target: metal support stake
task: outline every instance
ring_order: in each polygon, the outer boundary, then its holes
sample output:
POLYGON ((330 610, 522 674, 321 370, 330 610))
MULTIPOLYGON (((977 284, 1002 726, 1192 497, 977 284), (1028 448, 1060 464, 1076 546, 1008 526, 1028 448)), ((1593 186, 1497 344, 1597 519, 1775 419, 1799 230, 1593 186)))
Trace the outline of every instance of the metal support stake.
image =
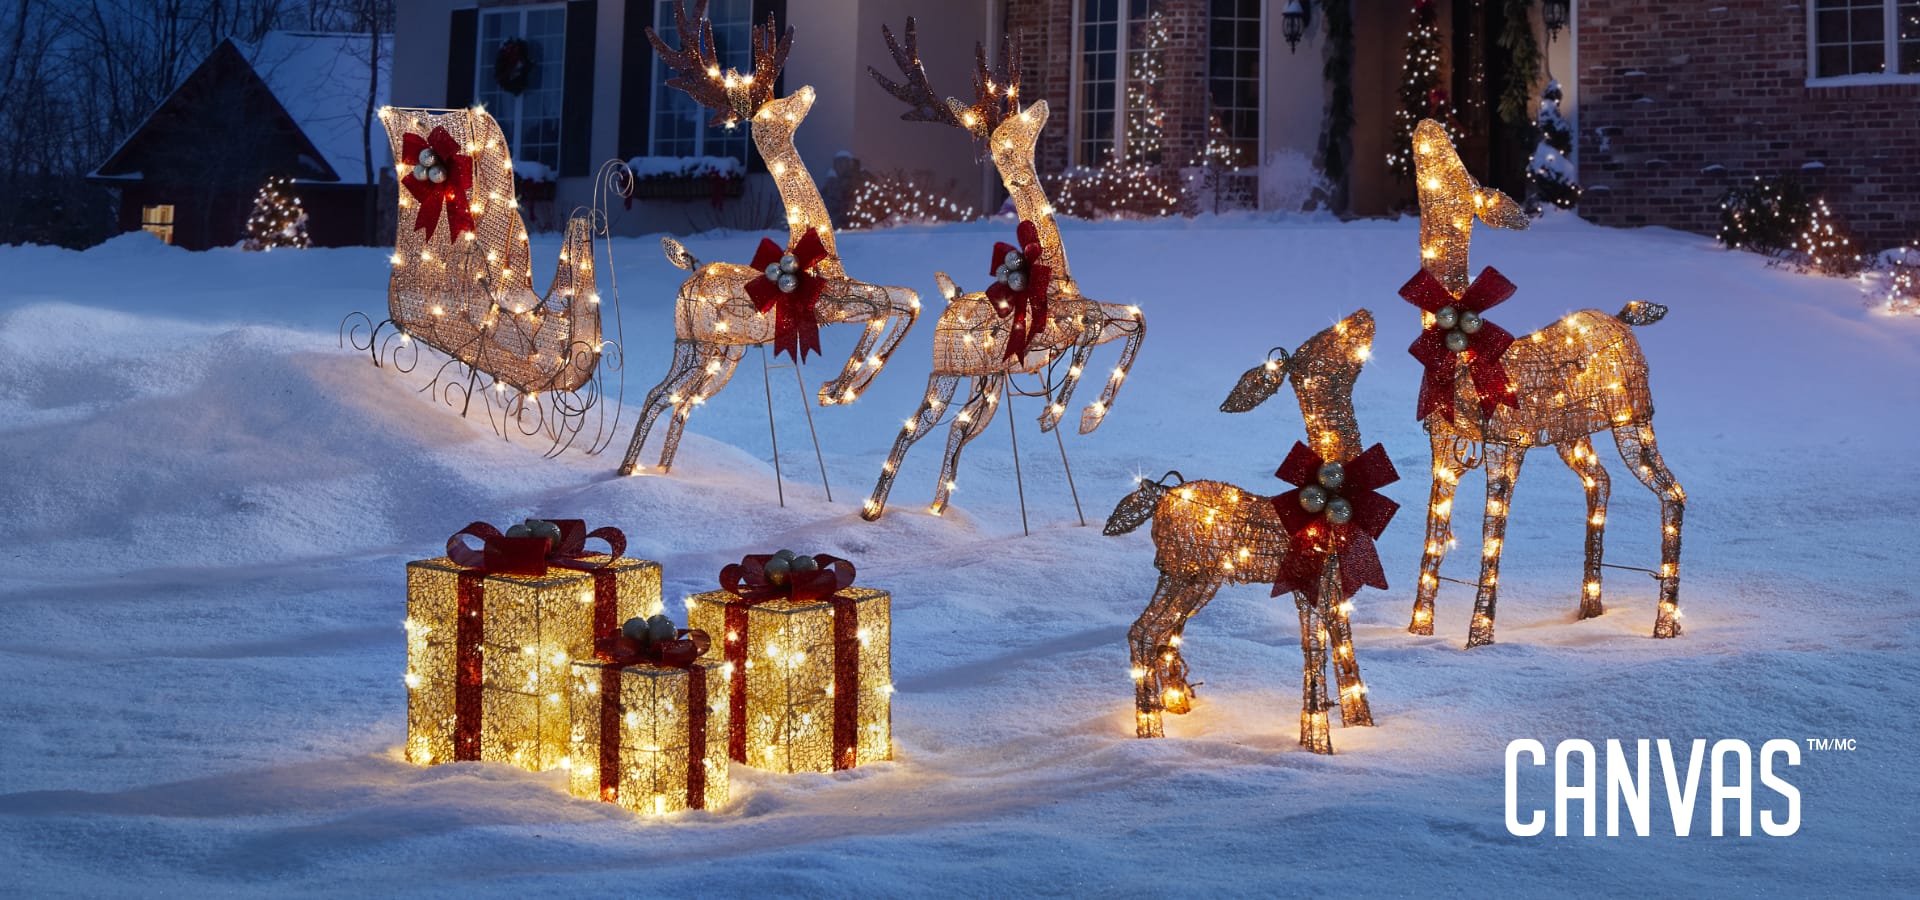
POLYGON ((1082 527, 1087 526, 1077 493, 1070 464, 1064 447, 1064 443, 1060 435, 1060 429, 1057 423, 1054 432, 1065 472, 1076 510, 1076 514, 1082 527))
POLYGON ((791 366, 794 372, 803 410, 805 412, 827 501, 833 502, 831 491, 824 465, 824 461, 811 413, 811 406, 798 364, 791 366))
POLYGON ((770 367, 764 345, 760 345, 759 350, 763 365, 763 382, 765 389, 770 436, 773 449, 773 467, 775 471, 778 496, 780 506, 784 507, 784 489, 780 466, 777 433, 774 422, 770 382, 770 367))
POLYGON ((1024 489, 1018 453, 1017 430, 1011 405, 1010 376, 1003 381, 1003 390, 1006 407, 1003 412, 1008 420, 1012 442, 1013 458, 1023 526, 1023 535, 1030 536, 1027 511, 1024 495, 1024 489))

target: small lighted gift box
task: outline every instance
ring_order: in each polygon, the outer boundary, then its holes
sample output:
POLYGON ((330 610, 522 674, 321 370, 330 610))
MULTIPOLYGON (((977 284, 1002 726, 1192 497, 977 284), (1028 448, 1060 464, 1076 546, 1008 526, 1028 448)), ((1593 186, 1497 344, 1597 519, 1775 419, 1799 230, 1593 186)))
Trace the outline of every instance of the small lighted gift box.
POLYGON ((729 709, 721 661, 701 657, 708 645, 705 633, 674 629, 664 616, 655 616, 655 623, 665 623, 665 639, 646 640, 647 622, 636 618, 627 626, 625 640, 603 641, 597 658, 573 662, 570 696, 571 735, 568 762, 570 792, 578 797, 615 803, 638 813, 660 815, 691 809, 717 809, 726 803, 729 793, 727 748, 729 709))
POLYGON ((624 619, 660 613, 661 572, 656 562, 623 558, 625 538, 617 529, 604 528, 588 533, 579 520, 557 520, 536 534, 505 535, 484 523, 474 523, 448 540, 448 556, 408 563, 408 736, 405 758, 420 765, 466 760, 505 762, 536 772, 558 767, 568 755, 569 728, 567 698, 571 661, 593 655, 595 637, 616 631, 624 619), (587 554, 583 547, 589 536, 607 541, 610 554, 587 554), (464 541, 470 536, 483 542, 478 551, 464 541))
POLYGON ((721 572, 722 589, 687 597, 689 626, 712 635, 724 669, 731 720, 727 752, 733 760, 775 772, 828 772, 891 758, 890 596, 886 591, 853 587, 854 567, 847 561, 828 556, 806 557, 783 554, 749 556, 721 572))

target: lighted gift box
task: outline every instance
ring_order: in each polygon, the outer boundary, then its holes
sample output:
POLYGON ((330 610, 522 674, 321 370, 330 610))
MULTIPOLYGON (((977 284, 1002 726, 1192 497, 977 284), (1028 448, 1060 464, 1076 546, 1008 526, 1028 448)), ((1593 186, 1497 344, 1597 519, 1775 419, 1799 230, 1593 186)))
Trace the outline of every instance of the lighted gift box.
POLYGON ((885 591, 850 586, 853 568, 842 560, 818 556, 826 587, 786 592, 757 575, 756 567, 772 558, 752 555, 723 574, 722 583, 733 587, 687 597, 689 627, 713 635, 714 655, 726 664, 721 671, 730 708, 728 755, 736 761, 775 772, 828 772, 891 758, 890 595, 885 591), (742 581, 740 571, 756 572, 742 581))
POLYGON ((424 765, 463 760, 506 762, 536 772, 558 767, 568 755, 570 730, 567 699, 571 662, 592 656, 596 636, 616 631, 624 619, 661 612, 661 572, 656 562, 623 558, 624 538, 614 547, 615 555, 579 553, 569 531, 572 557, 556 552, 540 575, 484 568, 460 554, 408 563, 408 735, 406 759, 424 765))
POLYGON ((690 809, 715 809, 725 804, 729 796, 727 744, 729 728, 729 708, 721 661, 706 657, 681 666, 618 663, 589 660, 573 662, 570 707, 569 789, 575 796, 615 803, 636 812, 659 815, 690 809))

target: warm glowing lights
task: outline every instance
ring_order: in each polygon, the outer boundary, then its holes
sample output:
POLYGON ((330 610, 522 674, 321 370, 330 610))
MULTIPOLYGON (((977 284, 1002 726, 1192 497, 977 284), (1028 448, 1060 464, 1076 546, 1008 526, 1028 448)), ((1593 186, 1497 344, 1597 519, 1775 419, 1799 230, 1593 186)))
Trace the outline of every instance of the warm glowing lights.
POLYGON ((560 766, 568 770, 568 789, 576 797, 609 801, 641 814, 663 815, 691 808, 718 809, 729 797, 728 766, 729 707, 721 664, 709 657, 692 665, 701 675, 706 696, 702 717, 691 716, 695 693, 690 670, 642 664, 621 667, 589 660, 575 661, 571 668, 569 755, 560 766), (619 696, 609 699, 601 690, 608 669, 618 669, 619 696), (610 780, 599 765, 612 761, 616 774, 610 780), (705 718, 697 741, 692 728, 696 718, 705 718))

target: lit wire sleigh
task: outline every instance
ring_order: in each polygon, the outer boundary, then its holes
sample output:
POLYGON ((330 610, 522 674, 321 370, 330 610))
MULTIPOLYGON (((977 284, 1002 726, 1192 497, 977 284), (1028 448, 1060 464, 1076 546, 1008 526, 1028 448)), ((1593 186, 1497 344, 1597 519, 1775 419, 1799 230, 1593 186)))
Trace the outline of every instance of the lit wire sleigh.
POLYGON ((534 288, 527 229, 518 210, 512 159, 499 124, 483 109, 381 109, 399 176, 398 217, 389 293, 389 318, 376 323, 366 313, 352 312, 341 325, 341 343, 369 353, 375 365, 410 373, 420 364, 421 344, 446 356, 422 391, 468 415, 477 400, 497 433, 549 439, 549 457, 578 444, 589 454, 608 443, 619 420, 608 422, 601 375, 620 369, 617 281, 608 273, 615 339, 608 339, 601 320, 602 296, 596 280, 593 241, 607 238, 606 199, 632 179, 620 162, 607 162, 595 180, 595 205, 568 218, 554 278, 544 296, 534 288))

